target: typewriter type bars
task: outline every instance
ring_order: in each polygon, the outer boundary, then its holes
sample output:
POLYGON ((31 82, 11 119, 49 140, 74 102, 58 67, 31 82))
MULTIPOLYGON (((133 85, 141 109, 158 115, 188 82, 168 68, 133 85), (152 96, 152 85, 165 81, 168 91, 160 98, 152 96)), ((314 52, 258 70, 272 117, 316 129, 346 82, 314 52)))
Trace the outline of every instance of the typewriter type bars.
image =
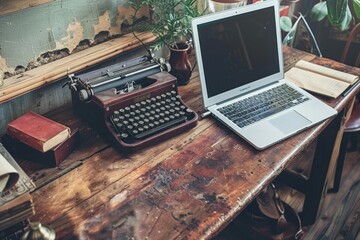
POLYGON ((185 105, 178 93, 177 86, 177 79, 166 71, 163 63, 160 64, 151 60, 145 62, 143 58, 133 60, 119 66, 112 66, 78 76, 70 76, 69 86, 72 91, 73 106, 78 113, 95 128, 99 130, 99 133, 110 139, 114 146, 126 151, 134 150, 149 145, 155 144, 162 140, 178 134, 197 125, 197 114, 185 105), (116 75, 107 73, 117 71, 108 71, 108 69, 120 69, 116 75), (123 67, 127 65, 131 67, 123 67))

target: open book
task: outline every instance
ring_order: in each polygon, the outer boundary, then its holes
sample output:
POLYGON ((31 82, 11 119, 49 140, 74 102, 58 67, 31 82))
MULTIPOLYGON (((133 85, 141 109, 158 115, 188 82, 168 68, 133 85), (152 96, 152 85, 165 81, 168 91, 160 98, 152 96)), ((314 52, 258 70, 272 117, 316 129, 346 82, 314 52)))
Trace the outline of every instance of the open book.
POLYGON ((332 69, 315 64, 303 60, 299 60, 295 65, 295 66, 285 73, 285 78, 290 81, 294 83, 298 86, 306 90, 317 93, 334 98, 336 98, 357 81, 359 77, 351 74, 332 69))

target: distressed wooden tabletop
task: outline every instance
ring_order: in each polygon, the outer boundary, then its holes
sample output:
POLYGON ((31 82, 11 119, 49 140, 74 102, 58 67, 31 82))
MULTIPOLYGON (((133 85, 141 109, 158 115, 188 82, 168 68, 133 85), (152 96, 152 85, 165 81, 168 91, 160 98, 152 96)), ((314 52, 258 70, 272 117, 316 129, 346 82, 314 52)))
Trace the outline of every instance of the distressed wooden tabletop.
MULTIPOLYGON (((261 151, 255 149, 211 117, 199 120, 195 128, 132 154, 124 154, 117 151, 112 147, 94 130, 85 122, 77 117, 69 106, 46 115, 73 128, 77 127, 80 131, 80 144, 70 156, 57 168, 46 168, 42 165, 27 161, 20 163, 34 180, 38 188, 32 194, 35 206, 36 214, 32 219, 55 228, 58 239, 209 239, 220 231, 267 185, 277 177, 291 162, 299 154, 315 139, 331 120, 315 126, 268 149, 261 151)), ((284 48, 285 69, 289 69, 298 59, 305 59, 360 75, 360 71, 326 59, 320 59, 300 51, 284 48)), ((194 110, 200 114, 204 111, 198 77, 196 69, 189 84, 179 88, 180 94, 185 102, 194 110)), ((355 96, 353 92, 344 98, 336 99, 323 99, 330 105, 341 111, 349 99, 355 96)))

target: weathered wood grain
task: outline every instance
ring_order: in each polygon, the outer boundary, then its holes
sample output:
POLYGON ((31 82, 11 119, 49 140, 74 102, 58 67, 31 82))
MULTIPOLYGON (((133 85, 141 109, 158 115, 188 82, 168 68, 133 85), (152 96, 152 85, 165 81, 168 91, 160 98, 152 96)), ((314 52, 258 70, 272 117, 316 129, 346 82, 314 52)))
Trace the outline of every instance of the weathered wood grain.
MULTIPOLYGON (((296 135, 268 149, 261 151, 255 149, 220 123, 211 118, 199 119, 197 127, 164 141, 160 142, 153 146, 142 149, 135 153, 126 154, 116 151, 92 129, 68 109, 48 116, 79 128, 83 137, 79 148, 64 163, 64 169, 46 173, 41 169, 34 169, 31 175, 41 187, 32 193, 36 214, 31 220, 52 226, 56 231, 59 239, 73 238, 88 239, 209 239, 220 231, 238 215, 246 205, 250 203, 261 190, 271 182, 316 140, 319 135, 332 121, 326 121, 296 135)), ((187 86, 179 87, 179 92, 186 103, 194 110, 200 113, 204 111, 197 71, 187 86)), ((285 61, 295 61, 308 55, 285 49, 285 61)), ((340 110, 345 106, 348 97, 335 101, 324 99, 328 104, 340 110)))

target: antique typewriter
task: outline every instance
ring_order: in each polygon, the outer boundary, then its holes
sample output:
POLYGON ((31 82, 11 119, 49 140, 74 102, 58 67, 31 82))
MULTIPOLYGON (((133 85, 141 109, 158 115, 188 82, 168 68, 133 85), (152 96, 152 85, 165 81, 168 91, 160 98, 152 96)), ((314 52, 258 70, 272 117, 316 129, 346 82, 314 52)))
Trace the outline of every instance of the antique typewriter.
POLYGON ((150 56, 143 56, 79 75, 69 74, 69 79, 68 84, 72 94, 72 102, 74 111, 89 123, 103 135, 112 142, 114 146, 123 151, 128 151, 137 149, 149 145, 157 143, 161 140, 171 137, 195 126, 198 118, 197 114, 188 107, 182 100, 178 93, 177 84, 177 79, 169 73, 170 67, 163 59, 157 59, 150 56))

